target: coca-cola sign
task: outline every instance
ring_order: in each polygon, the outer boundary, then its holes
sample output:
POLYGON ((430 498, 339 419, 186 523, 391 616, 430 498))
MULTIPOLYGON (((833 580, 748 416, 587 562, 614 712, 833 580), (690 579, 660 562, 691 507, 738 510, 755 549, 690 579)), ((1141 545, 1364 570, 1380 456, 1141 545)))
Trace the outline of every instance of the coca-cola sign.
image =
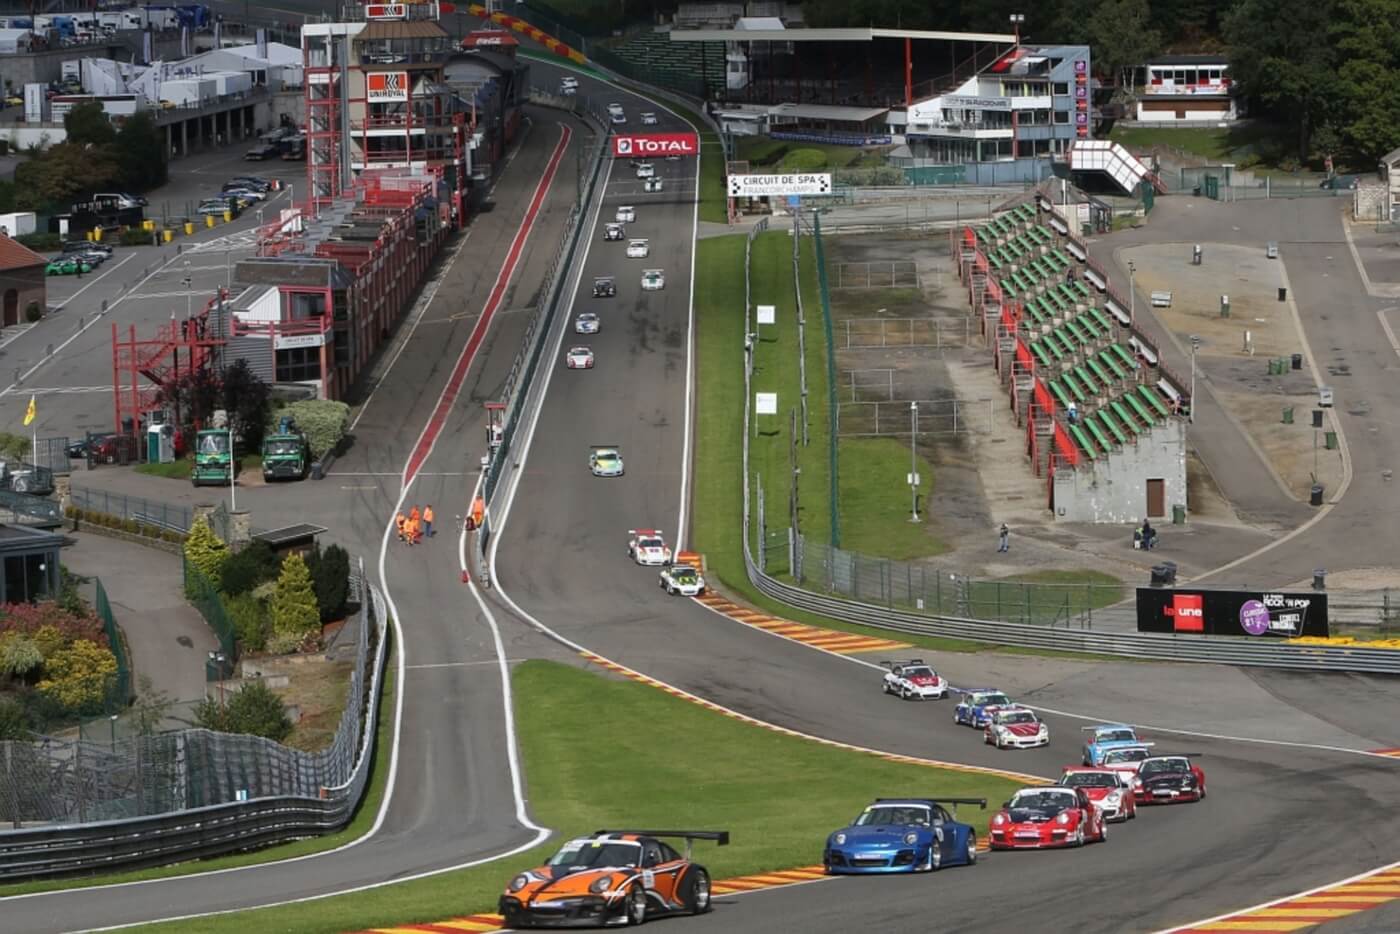
POLYGON ((698 154, 698 136, 693 133, 648 133, 646 134, 621 134, 613 136, 613 156, 625 158, 648 158, 670 156, 689 156, 698 154))

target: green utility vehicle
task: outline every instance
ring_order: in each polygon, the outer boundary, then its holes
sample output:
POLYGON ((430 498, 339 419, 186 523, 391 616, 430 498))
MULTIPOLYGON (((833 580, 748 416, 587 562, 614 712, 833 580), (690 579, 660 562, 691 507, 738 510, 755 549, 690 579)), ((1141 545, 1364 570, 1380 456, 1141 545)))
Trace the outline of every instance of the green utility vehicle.
POLYGON ((262 449, 262 464, 264 479, 269 482, 278 479, 304 480, 310 471, 311 453, 307 439, 290 418, 283 418, 276 432, 268 435, 264 439, 262 449))
POLYGON ((217 485, 232 485, 235 468, 231 443, 232 437, 229 429, 208 429, 198 431, 196 439, 195 454, 195 461, 191 476, 192 485, 197 486, 206 484, 217 485))

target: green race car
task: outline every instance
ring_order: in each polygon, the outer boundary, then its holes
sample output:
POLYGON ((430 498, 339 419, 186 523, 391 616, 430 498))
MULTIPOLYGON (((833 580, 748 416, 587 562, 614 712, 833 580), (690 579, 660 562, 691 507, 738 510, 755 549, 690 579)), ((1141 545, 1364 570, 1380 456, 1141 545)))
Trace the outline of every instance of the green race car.
POLYGON ((91 272, 92 267, 89 263, 73 257, 59 257, 50 261, 46 267, 46 276, 69 275, 91 272))

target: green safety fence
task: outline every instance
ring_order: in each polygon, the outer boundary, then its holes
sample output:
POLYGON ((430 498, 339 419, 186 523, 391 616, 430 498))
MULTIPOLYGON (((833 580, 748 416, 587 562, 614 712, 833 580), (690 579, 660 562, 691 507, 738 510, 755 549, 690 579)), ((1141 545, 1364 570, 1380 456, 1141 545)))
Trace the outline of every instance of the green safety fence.
POLYGON ((838 405, 836 397, 837 378, 835 371, 835 354, 830 294, 819 215, 813 213, 813 235, 826 351, 828 402, 828 430, 830 489, 829 500, 831 539, 832 548, 840 548, 838 452, 838 405))
POLYGON ((118 627, 115 620, 105 589, 99 579, 95 579, 95 610, 103 625, 110 649, 116 660, 117 670, 108 687, 104 705, 104 713, 110 714, 123 709, 128 705, 132 696, 132 682, 129 658, 118 627))
POLYGON ((236 632, 217 587, 201 570, 185 558, 183 562, 185 596, 200 613, 218 640, 225 662, 218 677, 224 677, 238 657, 236 632))

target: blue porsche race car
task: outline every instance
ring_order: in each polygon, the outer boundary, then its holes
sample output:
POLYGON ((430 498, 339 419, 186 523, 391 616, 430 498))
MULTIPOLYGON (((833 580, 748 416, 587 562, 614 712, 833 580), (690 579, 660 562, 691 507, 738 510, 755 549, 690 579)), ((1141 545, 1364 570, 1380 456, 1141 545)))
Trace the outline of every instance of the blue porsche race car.
POLYGON ((824 869, 830 874, 865 874, 927 872, 954 865, 974 865, 977 860, 977 838, 974 828, 955 819, 957 804, 986 806, 985 798, 948 798, 938 799, 902 798, 898 799, 878 799, 864 810, 851 825, 828 836, 823 856, 824 869), (949 814, 944 805, 953 805, 953 816, 949 814))
POLYGON ((987 726, 990 716, 986 708, 1010 706, 1014 703, 1005 693, 994 689, 971 689, 962 693, 958 703, 954 710, 953 717, 955 723, 968 725, 979 729, 987 726))
POLYGON ((1141 741, 1131 726, 1120 724, 1098 724, 1080 728, 1088 734, 1083 749, 1082 761, 1084 765, 1096 767, 1102 765, 1105 753, 1112 749, 1140 745, 1141 741))

